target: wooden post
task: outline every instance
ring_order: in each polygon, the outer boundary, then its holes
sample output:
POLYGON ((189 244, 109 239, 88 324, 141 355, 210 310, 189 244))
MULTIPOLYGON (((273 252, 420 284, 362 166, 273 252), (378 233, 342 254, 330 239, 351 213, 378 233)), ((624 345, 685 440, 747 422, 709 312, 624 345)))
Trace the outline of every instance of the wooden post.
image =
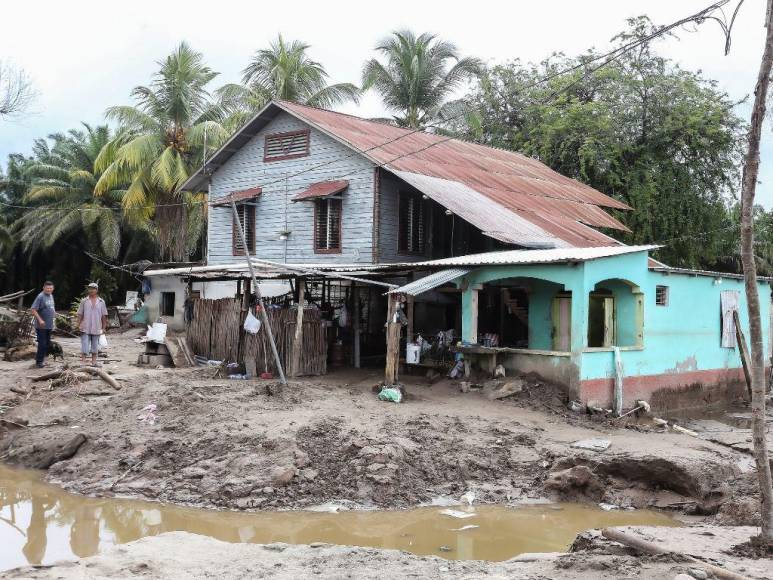
POLYGON ((361 338, 360 323, 360 311, 359 290, 355 283, 352 283, 353 313, 353 367, 360 369, 360 342, 361 338))
POLYGON ((298 294, 296 326, 293 344, 291 367, 291 376, 296 377, 300 375, 302 371, 301 362, 301 355, 303 348, 303 327, 305 283, 303 278, 297 276, 296 281, 298 294))
POLYGON ((738 310, 736 308, 733 312, 733 318, 735 329, 737 346, 739 351, 748 392, 751 401, 752 394, 751 387, 752 389, 751 367, 748 348, 741 326, 738 310))
POLYGON ((397 381, 399 361, 399 347, 401 327, 401 322, 393 322, 396 311, 397 303, 397 297, 393 295, 388 295, 388 312, 386 330, 386 336, 387 346, 385 372, 385 384, 388 386, 394 385, 397 381))
POLYGON ((470 306, 471 310, 470 323, 471 325, 470 340, 473 344, 478 342, 478 321, 479 299, 479 292, 481 288, 479 285, 475 287, 471 288, 471 301, 470 306))

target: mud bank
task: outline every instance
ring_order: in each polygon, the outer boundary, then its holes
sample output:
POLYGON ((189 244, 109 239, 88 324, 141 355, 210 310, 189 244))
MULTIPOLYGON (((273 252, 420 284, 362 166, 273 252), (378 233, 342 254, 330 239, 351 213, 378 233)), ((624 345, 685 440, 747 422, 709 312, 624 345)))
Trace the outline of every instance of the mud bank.
MULTIPOLYGON (((419 578, 561 578, 565 580, 634 578, 660 580, 686 574, 698 578, 709 577, 701 565, 687 562, 676 556, 643 557, 634 555, 622 546, 598 538, 597 533, 584 541, 595 543, 591 549, 574 553, 526 554, 506 562, 490 563, 479 561, 450 561, 431 556, 416 556, 393 550, 383 550, 314 544, 305 546, 281 544, 254 545, 226 543, 183 532, 173 532, 112 548, 103 554, 78 561, 41 568, 24 567, 0 575, 7 579, 59 580, 125 578, 151 578, 185 580, 207 577, 216 580, 267 577, 279 579, 316 578, 355 578, 370 579, 414 577, 419 578)), ((708 562, 719 563, 726 569, 754 579, 769 578, 772 568, 770 560, 751 560, 731 554, 732 545, 748 537, 752 528, 725 528, 720 536, 705 528, 681 528, 666 539, 661 528, 626 528, 627 532, 660 543, 668 541, 673 549, 703 557, 708 562)))
MULTIPOLYGON (((560 397, 545 384, 503 400, 490 400, 480 392, 461 393, 455 383, 405 377, 410 397, 400 405, 378 401, 370 387, 380 379, 379 372, 341 372, 292 383, 279 394, 268 382, 212 379, 213 369, 150 370, 133 366, 139 347, 129 334, 111 337, 111 362, 105 366, 123 387, 116 392, 95 380, 70 386, 31 382, 28 362, 0 363, 0 404, 9 407, 0 422, 0 460, 15 466, 47 468, 45 478, 73 492, 103 496, 117 495, 205 507, 259 509, 305 508, 331 501, 349 501, 365 507, 405 508, 443 496, 455 499, 472 490, 476 502, 495 503, 520 502, 542 497, 609 503, 624 507, 656 507, 700 514, 716 514, 729 500, 735 504, 753 498, 754 486, 747 456, 733 449, 707 441, 639 426, 619 427, 566 412, 560 397), (572 446, 578 441, 599 438, 610 441, 609 448, 601 453, 572 446), (141 411, 149 404, 157 406, 154 421, 141 411)), ((753 524, 753 511, 731 510, 726 523, 753 524)), ((64 341, 65 351, 73 352, 75 344, 64 341)))

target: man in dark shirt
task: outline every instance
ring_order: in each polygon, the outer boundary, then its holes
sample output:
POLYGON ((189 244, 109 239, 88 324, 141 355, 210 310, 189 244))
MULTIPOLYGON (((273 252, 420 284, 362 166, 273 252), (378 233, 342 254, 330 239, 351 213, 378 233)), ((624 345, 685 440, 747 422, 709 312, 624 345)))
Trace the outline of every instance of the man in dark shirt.
POLYGON ((34 317, 34 324, 37 340, 36 367, 42 368, 49 348, 51 338, 51 333, 54 327, 54 322, 56 314, 53 295, 54 285, 51 281, 45 281, 42 292, 36 297, 31 307, 31 311, 34 317))

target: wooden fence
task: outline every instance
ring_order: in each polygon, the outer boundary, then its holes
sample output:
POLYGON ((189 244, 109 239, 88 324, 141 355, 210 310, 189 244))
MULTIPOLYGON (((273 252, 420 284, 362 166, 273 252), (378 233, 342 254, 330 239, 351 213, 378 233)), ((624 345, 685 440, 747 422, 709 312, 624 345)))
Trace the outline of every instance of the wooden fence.
MULTIPOLYGON (((186 334, 190 349, 196 354, 215 360, 243 362, 249 375, 254 376, 266 371, 278 375, 266 330, 263 326, 255 336, 244 331, 243 325, 246 314, 241 312, 242 304, 240 298, 225 298, 215 300, 201 299, 194 301, 193 318, 188 325, 186 334)), ((320 375, 326 373, 327 361, 327 331, 319 309, 307 307, 304 312, 303 341, 300 358, 302 375, 320 375)), ((288 372, 292 354, 292 349, 297 317, 296 309, 280 309, 268 308, 267 312, 284 370, 288 372)))

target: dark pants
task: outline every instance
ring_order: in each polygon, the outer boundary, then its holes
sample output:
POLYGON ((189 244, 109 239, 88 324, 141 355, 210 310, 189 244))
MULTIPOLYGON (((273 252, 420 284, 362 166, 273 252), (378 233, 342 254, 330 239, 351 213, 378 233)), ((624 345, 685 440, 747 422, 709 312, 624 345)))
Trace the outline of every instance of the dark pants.
POLYGON ((44 329, 36 328, 37 348, 36 359, 36 364, 40 365, 43 364, 45 357, 47 356, 51 339, 51 329, 44 329))

